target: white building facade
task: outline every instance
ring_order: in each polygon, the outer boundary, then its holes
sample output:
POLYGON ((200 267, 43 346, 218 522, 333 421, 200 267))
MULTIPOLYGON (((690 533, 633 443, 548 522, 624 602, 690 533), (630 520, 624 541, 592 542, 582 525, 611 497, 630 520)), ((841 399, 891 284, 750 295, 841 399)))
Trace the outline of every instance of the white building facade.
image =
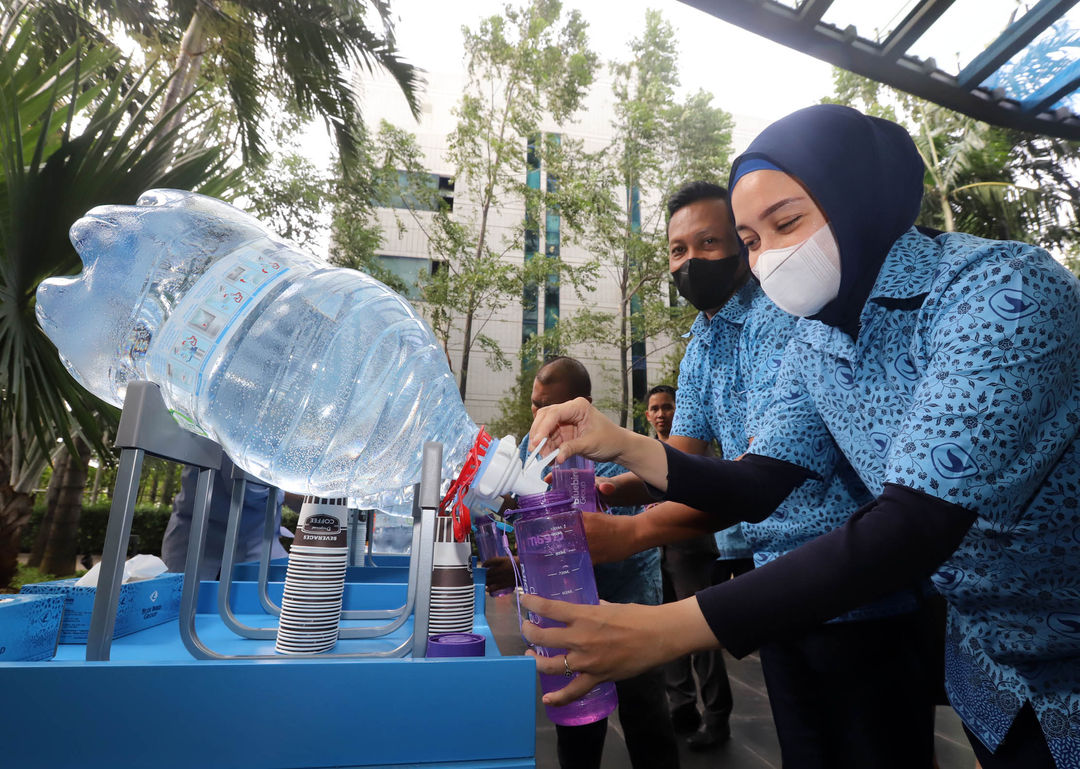
MULTIPOLYGON (((425 166, 446 199, 451 199, 455 217, 475 214, 476 201, 469 199, 468 186, 453 178, 455 171, 447 159, 448 137, 456 126, 455 111, 465 86, 464 72, 454 73, 426 73, 427 84, 421 95, 420 121, 413 119, 396 83, 387 77, 366 78, 361 85, 364 118, 374 133, 382 119, 414 135, 424 155, 425 166)), ((538 286, 535 310, 526 309, 527 296, 515 297, 506 307, 475 319, 473 331, 494 339, 514 365, 508 370, 496 370, 485 351, 474 345, 471 356, 465 405, 476 424, 489 423, 499 416, 500 402, 515 385, 522 340, 579 311, 584 304, 571 288, 538 286)), ((407 211, 385 208, 377 210, 383 238, 378 254, 381 263, 414 286, 419 275, 436 268, 445 256, 434 252, 429 241, 407 211)), ((610 81, 597 81, 573 121, 560 126, 550 122, 541 127, 544 133, 581 141, 586 152, 596 152, 611 143, 614 108, 610 81)), ((508 250, 502 258, 521 264, 527 253, 557 258, 570 265, 581 265, 593 259, 586 244, 564 230, 561 220, 554 212, 536 212, 540 224, 534 239, 527 236, 525 245, 508 250)), ((602 403, 617 403, 621 389, 619 352, 614 343, 600 346, 580 345, 565 351, 585 364, 592 377, 594 399, 602 403)), ((499 243, 512 241, 520 232, 526 214, 524 200, 506 201, 496 210, 489 212, 488 236, 495 249, 499 243)), ((591 310, 618 315, 620 295, 616 276, 603 271, 584 299, 591 310)), ((645 346, 644 364, 649 387, 664 378, 663 360, 672 345, 671 339, 648 339, 645 346)), ((530 168, 527 141, 522 138, 520 156, 520 182, 546 190, 546 168, 530 168)), ((733 137, 737 151, 746 145, 763 121, 737 119, 733 137)), ((449 342, 450 364, 460 379, 462 336, 459 323, 449 342)))

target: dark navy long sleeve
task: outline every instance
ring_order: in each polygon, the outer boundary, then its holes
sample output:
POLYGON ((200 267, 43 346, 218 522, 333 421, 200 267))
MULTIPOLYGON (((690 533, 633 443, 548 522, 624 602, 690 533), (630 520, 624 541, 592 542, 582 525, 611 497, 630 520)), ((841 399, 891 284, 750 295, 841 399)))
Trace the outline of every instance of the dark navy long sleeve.
MULTIPOLYGON (((879 497, 853 514, 846 524, 747 574, 699 593, 697 599, 707 622, 722 645, 736 657, 743 656, 764 643, 782 638, 830 619, 891 591, 913 586, 930 576, 956 549, 976 517, 971 511, 924 493, 896 484, 887 484, 879 497)), ((752 454, 738 461, 691 456, 669 449, 667 498, 708 511, 745 505, 750 521, 776 499, 775 507, 809 472, 795 465, 752 454)))
POLYGON ((797 486, 815 474, 797 465, 768 457, 747 454, 742 460, 735 461, 684 453, 664 443, 668 467, 668 489, 666 493, 649 486, 654 496, 673 500, 705 512, 727 513, 737 511, 742 521, 758 522, 769 516, 797 486), (678 498, 672 495, 673 486, 677 490, 678 498))

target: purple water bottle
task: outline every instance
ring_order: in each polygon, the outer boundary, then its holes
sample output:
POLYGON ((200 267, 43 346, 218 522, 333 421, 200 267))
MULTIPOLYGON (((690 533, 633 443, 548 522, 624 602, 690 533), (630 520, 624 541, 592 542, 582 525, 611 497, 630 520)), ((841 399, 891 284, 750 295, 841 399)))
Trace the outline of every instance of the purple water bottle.
POLYGON ((552 489, 566 491, 577 508, 582 511, 594 512, 600 510, 597 503, 594 464, 592 460, 579 455, 575 455, 554 466, 552 472, 552 489))
MULTIPOLYGON (((501 544, 501 533, 496 522, 490 515, 480 514, 475 515, 476 541, 480 563, 506 554, 501 544)), ((514 592, 513 586, 490 593, 494 598, 514 592)))
MULTIPOLYGON (((524 587, 527 593, 578 604, 599 604, 598 594, 581 516, 566 491, 557 490, 539 494, 521 496, 513 521, 524 587)), ((556 724, 570 726, 592 723, 608 716, 618 704, 613 682, 605 682, 596 686, 580 699, 568 705, 559 707, 545 706, 549 719, 556 724)), ((541 686, 545 694, 562 688, 570 681, 562 675, 540 674, 541 686)), ((543 627, 561 627, 561 623, 538 617, 530 612, 530 620, 543 627)), ((538 647, 537 652, 543 656, 556 657, 565 654, 564 649, 538 647)))

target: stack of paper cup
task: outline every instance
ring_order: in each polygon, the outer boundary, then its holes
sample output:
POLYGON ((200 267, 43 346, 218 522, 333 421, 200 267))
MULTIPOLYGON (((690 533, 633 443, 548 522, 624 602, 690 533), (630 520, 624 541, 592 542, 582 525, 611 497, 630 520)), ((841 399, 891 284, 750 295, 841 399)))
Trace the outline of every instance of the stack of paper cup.
POLYGON ((429 635, 452 632, 468 632, 472 630, 474 618, 474 588, 471 566, 471 544, 468 539, 463 543, 456 543, 453 532, 453 520, 448 516, 440 516, 436 522, 436 536, 429 617, 429 635))
POLYGON ((302 654, 323 652, 332 649, 337 641, 348 556, 347 532, 348 510, 346 499, 309 498, 305 499, 300 512, 295 539, 290 550, 275 650, 283 654, 302 654))

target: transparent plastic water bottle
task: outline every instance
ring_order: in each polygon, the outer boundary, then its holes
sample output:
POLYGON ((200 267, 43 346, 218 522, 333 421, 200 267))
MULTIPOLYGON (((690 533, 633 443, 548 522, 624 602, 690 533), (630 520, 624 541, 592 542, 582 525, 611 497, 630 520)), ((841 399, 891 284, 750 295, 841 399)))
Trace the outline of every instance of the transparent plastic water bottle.
MULTIPOLYGON (((513 513, 513 522, 524 586, 527 593, 578 604, 599 604, 598 593, 581 515, 566 492, 559 490, 520 496, 518 509, 513 513)), ((556 707, 545 706, 549 719, 556 724, 571 726, 592 723, 608 716, 617 705, 617 695, 613 682, 605 682, 596 686, 580 699, 568 705, 556 707)), ((565 687, 569 681, 565 676, 540 674, 541 688, 546 693, 565 687)), ((530 613, 530 620, 542 627, 562 627, 560 623, 530 613)), ((564 649, 538 647, 537 652, 543 656, 556 657, 567 653, 564 649)))
POLYGON ((129 380, 144 379, 160 384, 164 399, 181 425, 214 438, 239 465, 265 482, 293 492, 322 497, 364 497, 409 486, 418 480, 424 441, 443 443, 443 478, 456 475, 480 431, 467 415, 443 350, 425 322, 405 299, 367 274, 330 265, 275 237, 250 215, 216 199, 176 190, 151 190, 133 206, 96 207, 72 227, 70 237, 85 265, 80 275, 43 281, 37 292, 37 318, 77 381, 104 400, 121 406, 129 380))

